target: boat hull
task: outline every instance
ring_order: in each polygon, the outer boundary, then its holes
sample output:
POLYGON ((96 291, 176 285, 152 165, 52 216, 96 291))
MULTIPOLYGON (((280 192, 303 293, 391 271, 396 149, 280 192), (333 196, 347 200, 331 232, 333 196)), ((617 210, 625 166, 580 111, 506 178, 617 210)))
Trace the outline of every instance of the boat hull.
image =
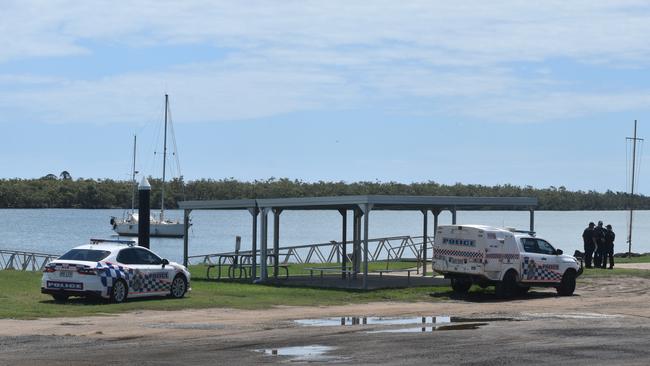
MULTIPOLYGON (((184 225, 180 223, 150 223, 150 237, 163 237, 182 238, 184 235, 184 225)), ((128 224, 130 223, 118 223, 114 225, 113 231, 122 236, 138 236, 138 224, 136 223, 128 224)))

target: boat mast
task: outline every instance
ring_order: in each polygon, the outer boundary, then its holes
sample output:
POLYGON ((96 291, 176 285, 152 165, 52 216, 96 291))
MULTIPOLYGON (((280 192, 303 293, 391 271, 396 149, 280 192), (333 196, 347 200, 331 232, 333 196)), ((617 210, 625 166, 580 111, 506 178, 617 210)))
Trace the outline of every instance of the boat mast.
POLYGON ((134 135, 133 154, 132 176, 132 183, 133 187, 132 194, 132 213, 134 212, 135 208, 135 198, 137 189, 136 174, 136 151, 137 139, 137 135, 134 135))
POLYGON ((635 177, 636 161, 636 147, 637 141, 641 141, 644 139, 637 138, 637 120, 634 121, 634 134, 632 138, 625 138, 632 141, 632 161, 630 198, 629 201, 629 213, 630 217, 629 219, 628 236, 627 240, 628 244, 628 259, 631 255, 632 239, 632 232, 634 200, 635 177))
POLYGON ((164 202, 165 182, 166 166, 167 144, 167 130, 168 108, 168 94, 165 94, 165 101, 164 124, 164 136, 163 159, 163 163, 162 184, 161 197, 161 201, 160 222, 164 221, 164 202))

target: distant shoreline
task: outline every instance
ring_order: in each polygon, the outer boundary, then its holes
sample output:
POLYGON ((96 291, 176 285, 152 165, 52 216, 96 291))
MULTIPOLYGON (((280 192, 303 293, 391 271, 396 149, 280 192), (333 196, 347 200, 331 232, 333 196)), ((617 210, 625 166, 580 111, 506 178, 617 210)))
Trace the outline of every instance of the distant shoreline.
MULTIPOLYGON (((360 195, 454 196, 507 197, 537 197, 539 203, 535 210, 546 211, 574 211, 627 210, 630 206, 630 195, 623 192, 570 191, 563 187, 534 188, 530 186, 521 187, 507 184, 492 186, 459 183, 452 185, 439 184, 433 181, 410 183, 368 181, 364 182, 307 182, 282 178, 271 178, 266 180, 240 181, 233 179, 223 179, 219 180, 203 179, 185 182, 181 179, 174 179, 165 184, 165 208, 177 208, 180 200, 224 200, 228 199, 302 197, 360 195)), ((0 208, 69 208, 92 209, 130 208, 133 189, 132 182, 107 179, 60 179, 52 174, 39 179, 0 179, 0 208)), ((639 210, 650 209, 650 197, 642 195, 634 195, 634 208, 639 210)), ((160 203, 160 179, 148 178, 152 186, 152 204, 160 203)))

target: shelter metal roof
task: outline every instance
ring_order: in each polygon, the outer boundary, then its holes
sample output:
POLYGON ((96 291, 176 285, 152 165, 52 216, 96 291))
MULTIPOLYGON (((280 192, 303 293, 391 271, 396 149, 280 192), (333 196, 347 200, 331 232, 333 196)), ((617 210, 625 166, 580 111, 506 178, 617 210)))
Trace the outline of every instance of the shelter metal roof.
POLYGON ((213 209, 224 210, 249 209, 257 207, 257 203, 255 199, 236 199, 234 200, 204 200, 182 201, 178 203, 180 209, 213 209))
POLYGON ((533 208, 539 203, 536 197, 479 197, 457 196, 412 196, 390 195, 360 195, 356 196, 308 197, 259 199, 223 200, 199 201, 183 201, 178 203, 181 209, 239 209, 262 208, 278 208, 288 210, 317 210, 340 209, 352 209, 367 204, 372 205, 372 210, 406 210, 455 208, 460 209, 493 208, 533 208))

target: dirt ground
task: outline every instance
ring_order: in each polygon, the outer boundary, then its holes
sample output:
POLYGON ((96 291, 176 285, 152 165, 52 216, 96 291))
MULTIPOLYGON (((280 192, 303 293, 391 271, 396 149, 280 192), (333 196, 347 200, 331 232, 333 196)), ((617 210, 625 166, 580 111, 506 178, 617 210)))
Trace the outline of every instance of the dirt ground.
POLYGON ((650 339, 650 281, 635 277, 613 277, 581 280, 573 297, 558 297, 552 289, 534 290, 524 297, 507 301, 496 300, 490 293, 449 300, 433 301, 437 294, 432 294, 432 302, 410 303, 378 303, 325 307, 276 307, 261 311, 222 309, 191 310, 168 312, 147 311, 108 316, 30 320, 0 320, 0 365, 93 365, 100 361, 115 364, 208 364, 307 363, 376 364, 396 365, 408 363, 417 364, 498 365, 511 364, 556 364, 570 362, 579 365, 610 364, 648 365, 650 339), (414 317, 415 321, 403 320, 404 324, 378 324, 368 319, 368 324, 350 325, 348 317, 414 317), (283 347, 328 346, 322 355, 284 356, 292 351, 283 347), (337 323, 342 316, 346 325, 324 326, 303 326, 293 320, 327 318, 337 323), (452 323, 439 325, 432 323, 434 316, 451 316, 452 323), (422 316, 427 324, 419 324, 422 316))

